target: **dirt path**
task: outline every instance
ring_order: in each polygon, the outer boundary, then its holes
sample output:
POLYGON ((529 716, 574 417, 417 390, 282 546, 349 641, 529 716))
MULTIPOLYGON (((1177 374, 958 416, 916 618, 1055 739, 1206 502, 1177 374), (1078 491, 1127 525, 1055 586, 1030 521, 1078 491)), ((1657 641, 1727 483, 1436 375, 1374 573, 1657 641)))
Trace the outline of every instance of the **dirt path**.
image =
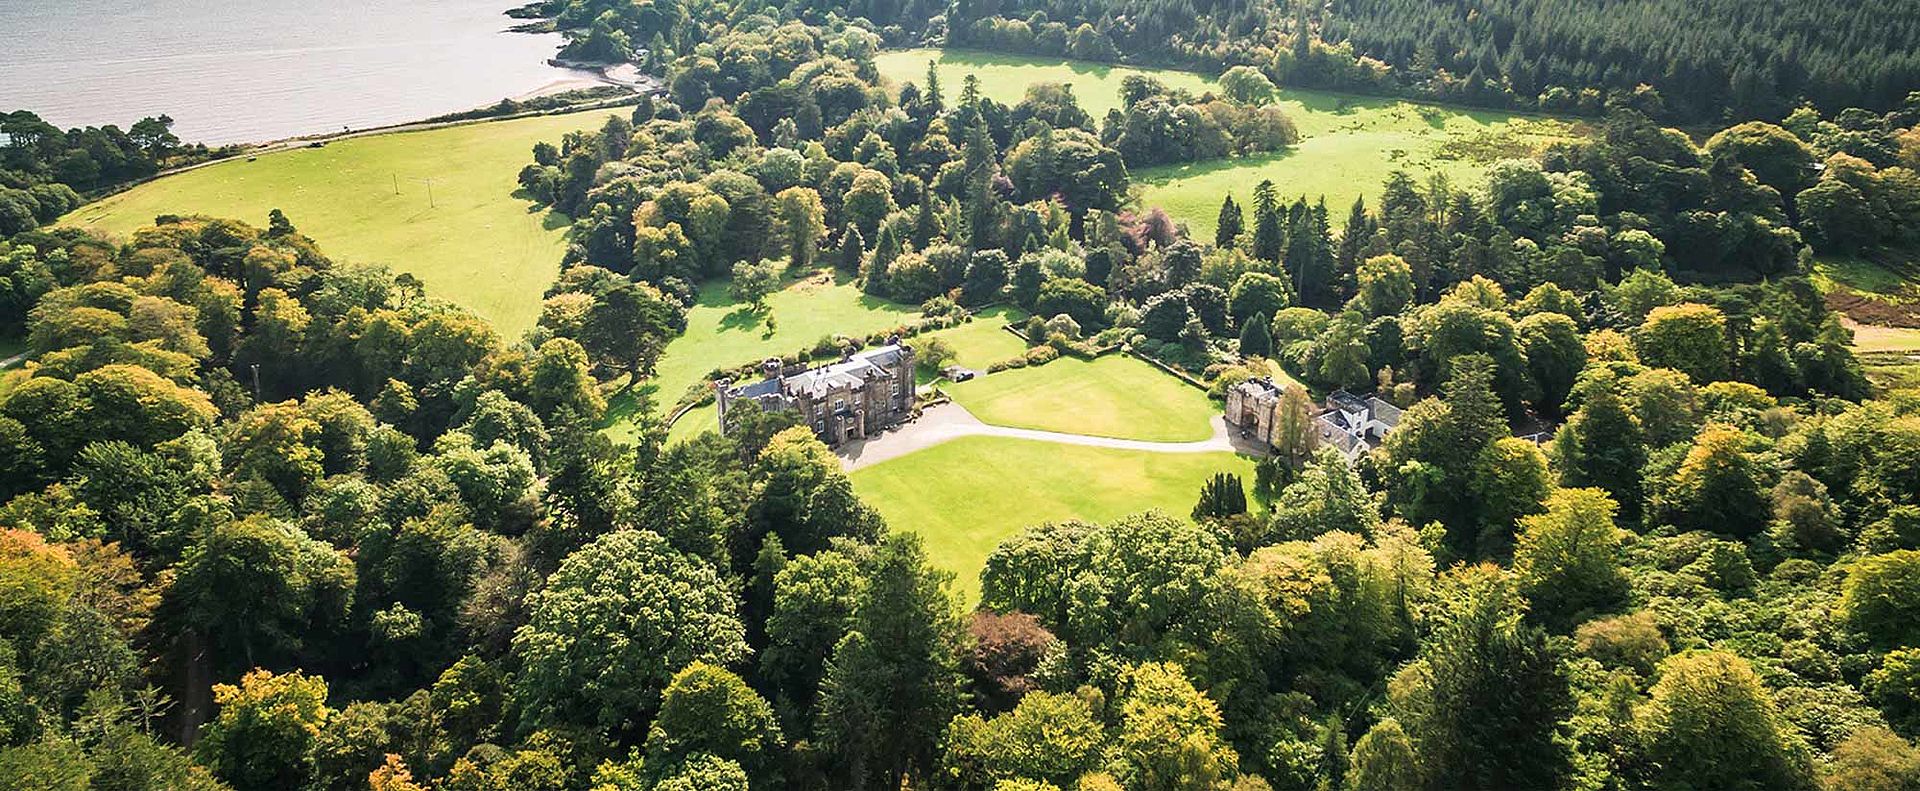
POLYGON ((919 419, 876 437, 847 443, 838 450, 844 469, 850 471, 905 455, 965 436, 988 436, 1159 453, 1256 452, 1250 445, 1232 438, 1221 415, 1211 417, 1212 436, 1205 440, 1190 442, 1155 442, 997 426, 982 422, 958 403, 949 403, 927 408, 919 419))

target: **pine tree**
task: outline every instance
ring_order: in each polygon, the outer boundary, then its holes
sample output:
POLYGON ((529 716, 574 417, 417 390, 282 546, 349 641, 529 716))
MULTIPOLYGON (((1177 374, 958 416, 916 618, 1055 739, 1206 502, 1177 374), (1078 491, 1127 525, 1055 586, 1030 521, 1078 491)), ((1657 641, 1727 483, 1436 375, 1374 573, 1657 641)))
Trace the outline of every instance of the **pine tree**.
POLYGON ((1338 285, 1337 301, 1343 301, 1355 291, 1354 275, 1360 263, 1365 257, 1364 250, 1373 233, 1372 221, 1362 196, 1356 198, 1340 237, 1335 260, 1335 275, 1338 285))
POLYGON ((963 632, 946 589, 950 574, 929 567, 918 535, 897 532, 875 547, 864 568, 867 584, 856 606, 851 629, 832 654, 827 678, 823 681, 819 727, 822 744, 833 758, 827 764, 844 773, 836 787, 854 789, 899 789, 906 775, 923 776, 934 769, 941 731, 961 706, 957 654, 963 632))
POLYGON ((1269 326, 1269 318, 1263 314, 1256 314, 1245 322, 1240 337, 1239 352, 1244 357, 1271 357, 1273 340, 1269 326))
POLYGON ((926 81, 926 86, 923 99, 932 116, 936 117, 944 111, 944 102, 936 62, 930 59, 927 64, 926 81))
POLYGON ((1229 193, 1224 199, 1218 217, 1215 238, 1215 246, 1223 248, 1230 247, 1244 230, 1244 216, 1242 210, 1229 193))
POLYGON ((1252 243, 1252 253, 1255 258, 1277 264, 1281 261, 1285 243, 1285 233, 1280 209, 1277 203, 1274 185, 1270 180, 1263 180, 1255 189, 1254 237, 1252 243))
POLYGON ((1200 498, 1191 514, 1196 521, 1224 518, 1246 513, 1247 505, 1244 487, 1238 476, 1228 473, 1219 473, 1208 480, 1202 487, 1200 498))
POLYGON ((1310 58, 1311 52, 1311 44, 1309 18, 1309 3, 1303 0, 1297 7, 1294 23, 1294 36, 1292 44, 1293 53, 1296 64, 1305 65, 1310 58))
POLYGON ((945 233, 943 223, 936 206, 936 199, 930 192, 923 196, 917 207, 911 238, 916 249, 924 250, 945 233))
POLYGON ((1334 304, 1333 272, 1336 256, 1323 202, 1310 207, 1302 198, 1291 206, 1287 214, 1288 229, 1284 265, 1291 275, 1295 291, 1303 304, 1311 306, 1329 306, 1334 304))
POLYGON ((883 263, 891 265, 904 251, 904 245, 897 235, 894 224, 881 224, 872 253, 883 263))
POLYGON ((849 222, 843 231, 838 263, 840 269, 851 272, 859 271, 865 252, 865 243, 858 230, 853 223, 849 222))

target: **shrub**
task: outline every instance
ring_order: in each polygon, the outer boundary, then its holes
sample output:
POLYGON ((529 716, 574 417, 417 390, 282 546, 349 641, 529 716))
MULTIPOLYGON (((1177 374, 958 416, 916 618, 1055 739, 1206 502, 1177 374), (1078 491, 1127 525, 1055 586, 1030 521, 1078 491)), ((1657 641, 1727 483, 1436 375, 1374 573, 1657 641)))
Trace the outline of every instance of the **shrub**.
POLYGON ((1059 357, 1059 351, 1051 346, 1036 346, 1027 351, 1025 358, 1028 364, 1038 366, 1054 361, 1059 357))

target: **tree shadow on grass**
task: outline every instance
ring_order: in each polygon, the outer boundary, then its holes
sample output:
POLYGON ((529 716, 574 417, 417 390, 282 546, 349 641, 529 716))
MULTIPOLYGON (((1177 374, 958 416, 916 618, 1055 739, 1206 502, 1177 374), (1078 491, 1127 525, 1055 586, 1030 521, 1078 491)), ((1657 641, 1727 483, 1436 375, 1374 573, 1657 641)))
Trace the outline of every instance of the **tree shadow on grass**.
POLYGON ((750 305, 740 305, 723 316, 717 326, 717 331, 749 331, 763 324, 764 314, 750 305))
POLYGON ((523 187, 517 189, 510 193, 510 197, 527 202, 526 213, 531 214, 544 213, 542 220, 542 229, 551 231, 569 227, 573 222, 570 216, 556 210, 551 205, 538 202, 528 190, 523 187))
POLYGON ((1141 185, 1157 187, 1164 186, 1174 181, 1204 176, 1227 171, 1260 169, 1293 157, 1300 153, 1297 144, 1281 151, 1249 156, 1212 159, 1176 165, 1168 165, 1145 169, 1134 174, 1134 181, 1141 185))

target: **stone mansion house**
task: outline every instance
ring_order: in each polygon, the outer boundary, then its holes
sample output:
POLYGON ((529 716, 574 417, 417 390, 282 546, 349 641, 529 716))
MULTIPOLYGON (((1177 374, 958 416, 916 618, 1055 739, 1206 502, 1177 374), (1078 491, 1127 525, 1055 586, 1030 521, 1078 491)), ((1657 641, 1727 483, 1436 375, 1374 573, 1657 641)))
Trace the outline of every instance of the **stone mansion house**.
POLYGON ((793 372, 774 358, 763 365, 765 380, 739 386, 724 378, 716 382, 719 421, 724 432, 729 408, 743 399, 751 399, 768 411, 795 411, 828 446, 837 447, 848 440, 862 439, 906 418, 914 406, 914 354, 912 348, 893 339, 888 345, 849 355, 834 364, 793 372))
MULTIPOLYGON (((1313 435, 1316 445, 1333 445, 1352 461, 1373 449, 1399 422, 1402 410, 1376 397, 1360 397, 1339 389, 1328 396, 1323 407, 1312 416, 1313 435)), ((1225 414, 1226 422, 1243 436, 1256 441, 1271 449, 1283 394, 1282 387, 1269 378, 1248 379, 1228 391, 1225 414)))

